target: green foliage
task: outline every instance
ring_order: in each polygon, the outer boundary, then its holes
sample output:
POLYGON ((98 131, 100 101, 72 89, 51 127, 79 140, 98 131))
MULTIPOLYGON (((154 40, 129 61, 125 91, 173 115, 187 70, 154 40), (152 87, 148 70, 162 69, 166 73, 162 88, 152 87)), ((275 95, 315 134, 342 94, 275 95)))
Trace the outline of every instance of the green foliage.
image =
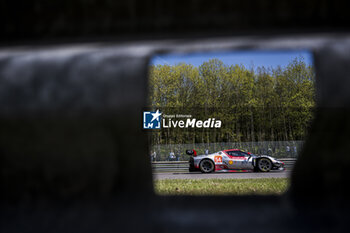
POLYGON ((278 195, 283 193, 287 190, 289 183, 288 178, 260 178, 258 179, 201 179, 197 180, 191 179, 175 179, 155 180, 154 182, 155 192, 160 195, 258 195, 278 195))
POLYGON ((174 66, 164 65, 151 66, 149 75, 150 89, 149 107, 154 109, 160 108, 163 113, 170 114, 178 113, 195 115, 197 119, 206 119, 214 117, 223 121, 223 127, 219 129, 204 130, 182 129, 164 129, 152 132, 151 141, 152 145, 162 144, 200 143, 221 142, 269 141, 304 140, 310 122, 313 116, 313 109, 315 105, 314 82, 314 73, 312 67, 306 65, 302 57, 299 57, 290 62, 288 66, 274 68, 258 67, 254 69, 248 69, 242 65, 226 65, 218 59, 212 59, 197 67, 186 64, 178 64, 174 66))

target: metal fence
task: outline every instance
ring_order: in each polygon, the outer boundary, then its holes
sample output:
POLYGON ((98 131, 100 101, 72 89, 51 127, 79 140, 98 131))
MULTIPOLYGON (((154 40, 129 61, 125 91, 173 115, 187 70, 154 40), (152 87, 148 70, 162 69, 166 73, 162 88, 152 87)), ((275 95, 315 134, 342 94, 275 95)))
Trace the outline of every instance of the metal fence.
POLYGON ((198 154, 213 153, 222 150, 235 148, 244 150, 250 152, 254 154, 262 154, 269 155, 276 158, 296 158, 301 150, 304 141, 262 141, 258 142, 243 142, 211 143, 180 144, 152 145, 151 148, 150 154, 152 162, 161 161, 188 161, 190 157, 184 153, 188 149, 195 149, 198 154))
MULTIPOLYGON (((188 172, 189 166, 189 162, 187 161, 174 161, 172 162, 164 161, 162 162, 152 162, 152 167, 153 173, 170 172, 188 172)), ((291 170, 293 167, 295 163, 296 159, 294 158, 281 158, 283 159, 278 159, 286 164, 285 165, 286 170, 291 170)))

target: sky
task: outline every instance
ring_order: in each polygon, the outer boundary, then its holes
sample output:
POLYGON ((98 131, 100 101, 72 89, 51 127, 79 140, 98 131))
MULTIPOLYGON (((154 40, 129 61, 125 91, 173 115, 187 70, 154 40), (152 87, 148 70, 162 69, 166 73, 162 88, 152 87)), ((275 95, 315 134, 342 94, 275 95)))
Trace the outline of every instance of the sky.
POLYGON ((309 65, 313 64, 311 52, 304 50, 295 50, 289 51, 241 51, 201 53, 183 54, 177 54, 155 55, 152 60, 150 64, 156 65, 160 64, 161 65, 175 65, 181 63, 191 64, 194 66, 200 66, 204 62, 210 59, 217 58, 223 61, 223 63, 227 65, 236 64, 241 64, 250 69, 254 66, 256 68, 260 66, 270 67, 274 68, 279 65, 282 67, 286 66, 296 57, 302 56, 304 58, 304 62, 309 65))

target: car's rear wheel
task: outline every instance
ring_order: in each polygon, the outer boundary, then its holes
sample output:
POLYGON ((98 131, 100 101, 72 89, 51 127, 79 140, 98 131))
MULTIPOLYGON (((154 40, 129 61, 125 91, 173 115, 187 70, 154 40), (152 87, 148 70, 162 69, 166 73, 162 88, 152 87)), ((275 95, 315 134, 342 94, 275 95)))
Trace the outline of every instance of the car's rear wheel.
POLYGON ((200 169, 202 173, 210 173, 214 171, 215 170, 215 166, 214 162, 208 159, 205 159, 201 161, 199 165, 200 169))
POLYGON ((271 160, 270 160, 266 158, 262 158, 257 161, 257 167, 259 171, 264 172, 269 172, 272 168, 272 164, 271 160))

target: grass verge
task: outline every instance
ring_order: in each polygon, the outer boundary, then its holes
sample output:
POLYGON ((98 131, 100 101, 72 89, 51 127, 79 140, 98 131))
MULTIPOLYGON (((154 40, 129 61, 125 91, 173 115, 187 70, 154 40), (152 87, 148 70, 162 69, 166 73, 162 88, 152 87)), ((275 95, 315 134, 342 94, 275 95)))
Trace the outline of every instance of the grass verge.
POLYGON ((155 192, 160 195, 262 195, 273 194, 278 195, 283 193, 287 190, 289 183, 289 179, 285 178, 260 178, 258 179, 201 179, 197 180, 193 179, 175 179, 155 180, 154 182, 155 192))

